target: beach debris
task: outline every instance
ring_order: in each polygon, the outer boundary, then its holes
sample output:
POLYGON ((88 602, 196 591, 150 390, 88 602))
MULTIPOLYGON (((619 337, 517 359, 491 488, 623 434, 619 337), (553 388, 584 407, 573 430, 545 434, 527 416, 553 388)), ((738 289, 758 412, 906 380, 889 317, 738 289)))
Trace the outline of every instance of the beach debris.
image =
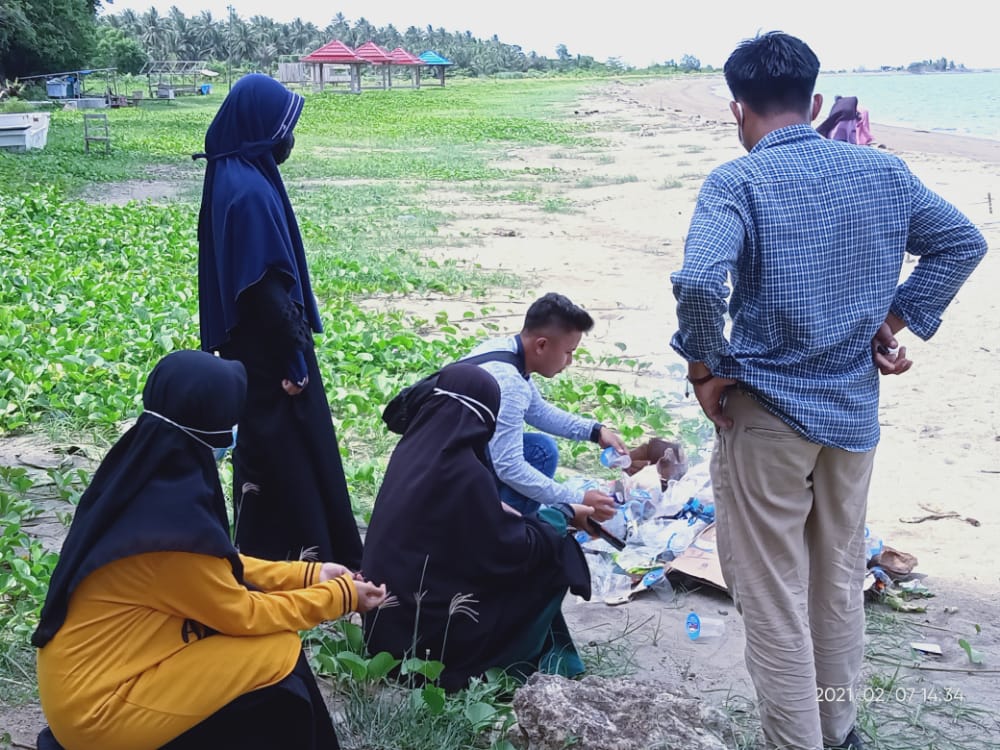
POLYGON ((935 643, 929 642, 910 642, 910 648, 919 653, 927 655, 937 656, 941 656, 943 653, 941 646, 935 643))
POLYGON ((668 580, 667 582, 664 566, 654 569, 643 575, 637 583, 624 592, 606 596, 604 599, 605 604, 612 606, 616 606, 627 603, 638 594, 659 585, 665 585, 666 588, 672 591, 668 580))
POLYGON ((978 519, 963 516, 959 513, 954 511, 944 511, 922 504, 919 507, 927 512, 927 515, 905 518, 901 517, 899 522, 915 524, 933 520, 959 519, 964 521, 975 527, 979 527, 981 523, 978 519))
POLYGON ((926 612, 926 605, 915 602, 909 601, 899 594, 891 592, 886 592, 883 597, 883 601, 891 608, 896 611, 914 613, 922 613, 926 612))
POLYGON ((919 581, 913 580, 900 583, 899 587, 908 598, 931 598, 936 595, 919 581))
POLYGON ((962 638, 958 639, 958 644, 966 653, 969 659, 970 663, 980 665, 984 663, 984 655, 972 646, 967 639, 962 638))
POLYGON ((870 568, 878 567, 894 581, 907 577, 919 563, 915 555, 897 550, 889 546, 883 545, 881 551, 877 554, 872 556, 868 563, 870 568))

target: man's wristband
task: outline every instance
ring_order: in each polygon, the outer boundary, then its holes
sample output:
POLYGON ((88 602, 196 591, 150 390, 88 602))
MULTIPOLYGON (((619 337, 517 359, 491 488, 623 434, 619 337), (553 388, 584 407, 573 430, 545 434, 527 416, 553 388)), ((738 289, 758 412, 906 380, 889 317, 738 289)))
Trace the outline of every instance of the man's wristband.
POLYGON ((600 423, 596 423, 593 427, 590 434, 589 441, 595 443, 600 443, 600 438, 601 432, 604 426, 604 425, 600 423))
POLYGON ((692 378, 689 374, 686 379, 693 385, 697 386, 706 383, 715 377, 711 372, 706 375, 702 377, 696 378, 692 378))

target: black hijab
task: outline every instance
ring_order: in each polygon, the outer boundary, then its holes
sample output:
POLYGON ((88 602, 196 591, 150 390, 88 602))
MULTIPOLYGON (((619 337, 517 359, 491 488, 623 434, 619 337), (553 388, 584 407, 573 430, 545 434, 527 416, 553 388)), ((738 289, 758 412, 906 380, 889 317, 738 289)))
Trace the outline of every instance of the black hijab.
POLYGON ((108 452, 82 496, 50 582, 49 590, 32 643, 41 649, 63 625, 70 599, 77 585, 92 572, 113 561, 146 552, 163 551, 191 552, 229 559, 235 577, 242 582, 242 564, 230 538, 225 503, 212 448, 228 446, 246 394, 246 376, 242 364, 197 351, 177 351, 162 358, 149 375, 143 393, 144 413, 108 452))
POLYGON ((205 144, 207 161, 199 220, 199 305, 202 349, 215 351, 228 341, 230 332, 239 322, 236 300, 240 293, 260 280, 269 269, 282 273, 289 285, 291 297, 303 309, 305 318, 315 332, 321 332, 320 318, 311 287, 303 244, 297 222, 277 165, 291 147, 292 134, 305 100, 277 81, 263 74, 250 74, 236 81, 206 133, 205 144))
POLYGON ((444 367, 439 376, 437 393, 425 401, 393 453, 376 500, 365 542, 362 570, 368 579, 385 583, 401 604, 365 616, 372 651, 386 650, 398 656, 411 651, 415 616, 419 640, 416 656, 439 658, 445 628, 449 628, 442 684, 451 688, 491 666, 500 648, 518 638, 522 628, 542 611, 543 604, 569 588, 589 598, 590 575, 578 543, 535 517, 516 516, 504 511, 486 453, 500 402, 500 389, 495 379, 479 366, 459 363, 444 367), (478 623, 450 615, 456 595, 474 596, 478 623))

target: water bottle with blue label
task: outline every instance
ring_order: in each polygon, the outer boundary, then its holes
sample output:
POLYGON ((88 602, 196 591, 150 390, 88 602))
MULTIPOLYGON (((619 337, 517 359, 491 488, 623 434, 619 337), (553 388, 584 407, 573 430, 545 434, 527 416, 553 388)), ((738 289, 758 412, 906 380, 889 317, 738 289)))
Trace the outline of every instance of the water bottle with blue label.
POLYGON ((864 531, 864 535, 866 560, 870 560, 878 555, 882 552, 884 544, 882 538, 873 532, 870 527, 866 525, 864 531))
POLYGON ((625 469, 631 467, 631 458, 628 453, 620 454, 614 446, 609 446, 604 449, 600 455, 600 461, 602 465, 608 468, 612 468, 625 469))

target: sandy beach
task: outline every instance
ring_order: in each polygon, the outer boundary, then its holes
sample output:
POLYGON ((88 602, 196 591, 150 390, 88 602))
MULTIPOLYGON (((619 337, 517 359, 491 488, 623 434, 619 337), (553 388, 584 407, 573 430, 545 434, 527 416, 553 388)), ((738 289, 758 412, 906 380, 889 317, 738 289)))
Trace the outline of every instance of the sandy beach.
MULTIPOLYGON (((463 257, 490 267, 510 269, 533 281, 537 291, 560 290, 594 311, 599 323, 583 344, 594 352, 611 353, 620 341, 629 355, 653 363, 647 374, 597 373, 640 392, 683 392, 677 369, 682 364, 667 344, 677 325, 668 275, 681 264, 685 234, 700 184, 713 167, 743 154, 725 100, 713 93, 722 78, 701 77, 610 85, 580 105, 579 116, 594 119, 611 146, 586 153, 562 153, 554 149, 512 149, 504 166, 553 167, 571 175, 546 191, 565 197, 574 210, 549 216, 525 207, 486 202, 463 194, 447 195, 447 211, 456 217, 443 232, 475 238, 475 246, 437 251, 442 257, 463 257)), ((1000 337, 997 333, 1000 223, 1000 142, 884 127, 871 124, 877 147, 899 155, 926 184, 952 202, 982 229, 992 249, 948 310, 938 334, 926 343, 905 331, 899 336, 916 364, 907 375, 882 379, 882 435, 871 494, 869 522, 892 546, 918 555, 921 571, 947 579, 996 586, 1000 580, 1000 561, 990 553, 1000 525, 993 507, 1000 496, 1000 415, 995 394, 1000 383, 1000 337), (907 524, 936 511, 962 516, 907 524), (992 215, 987 196, 993 194, 992 215)), ((498 303, 498 313, 508 312, 514 327, 525 302, 498 303)), ((463 310, 463 302, 422 302, 417 309, 463 310)))
MULTIPOLYGON (((641 374, 607 367, 590 373, 646 395, 667 394, 675 419, 698 417, 697 403, 683 398, 683 364, 668 346, 677 321, 668 277, 682 262, 685 235, 700 185, 713 167, 743 154, 725 101, 714 93, 720 77, 613 83, 577 104, 576 116, 591 120, 608 145, 591 149, 511 148, 501 165, 534 171, 559 170, 560 180, 536 183, 545 194, 570 206, 560 214, 457 192, 441 196, 440 209, 454 218, 440 230, 464 245, 434 251, 441 258, 460 258, 521 274, 532 288, 517 298, 489 299, 501 328, 514 332, 535 292, 561 291, 592 311, 598 323, 583 343, 594 354, 625 354, 651 364, 641 374)), ((984 232, 992 249, 947 312, 939 332, 927 343, 904 331, 899 337, 916 364, 906 375, 882 379, 881 435, 870 495, 868 523, 892 547, 917 556, 917 571, 936 595, 922 615, 905 616, 928 639, 945 643, 944 670, 960 673, 972 706, 994 706, 1000 698, 996 675, 962 672, 967 656, 956 646, 957 638, 974 632, 974 625, 1000 622, 996 592, 1000 577, 1000 560, 992 554, 1000 525, 995 509, 1000 492, 1000 416, 995 395, 1000 387, 997 282, 1000 277, 1000 207, 991 214, 987 196, 1000 194, 1000 142, 882 127, 876 120, 871 127, 878 147, 899 155, 922 180, 968 215, 984 232)), ((742 658, 743 626, 726 595, 704 588, 676 596, 649 594, 623 607, 572 603, 566 617, 581 638, 611 637, 642 624, 632 637, 640 678, 685 685, 713 701, 726 694, 753 696, 742 658), (728 614, 726 637, 715 647, 693 646, 680 635, 685 614, 694 607, 728 614)), ((459 321, 470 301, 435 299, 392 302, 429 316, 443 308, 459 321)), ((1000 633, 987 626, 978 637, 982 649, 1000 654, 1000 633)), ((893 658, 910 659, 909 647, 900 643, 886 647, 893 658)))

